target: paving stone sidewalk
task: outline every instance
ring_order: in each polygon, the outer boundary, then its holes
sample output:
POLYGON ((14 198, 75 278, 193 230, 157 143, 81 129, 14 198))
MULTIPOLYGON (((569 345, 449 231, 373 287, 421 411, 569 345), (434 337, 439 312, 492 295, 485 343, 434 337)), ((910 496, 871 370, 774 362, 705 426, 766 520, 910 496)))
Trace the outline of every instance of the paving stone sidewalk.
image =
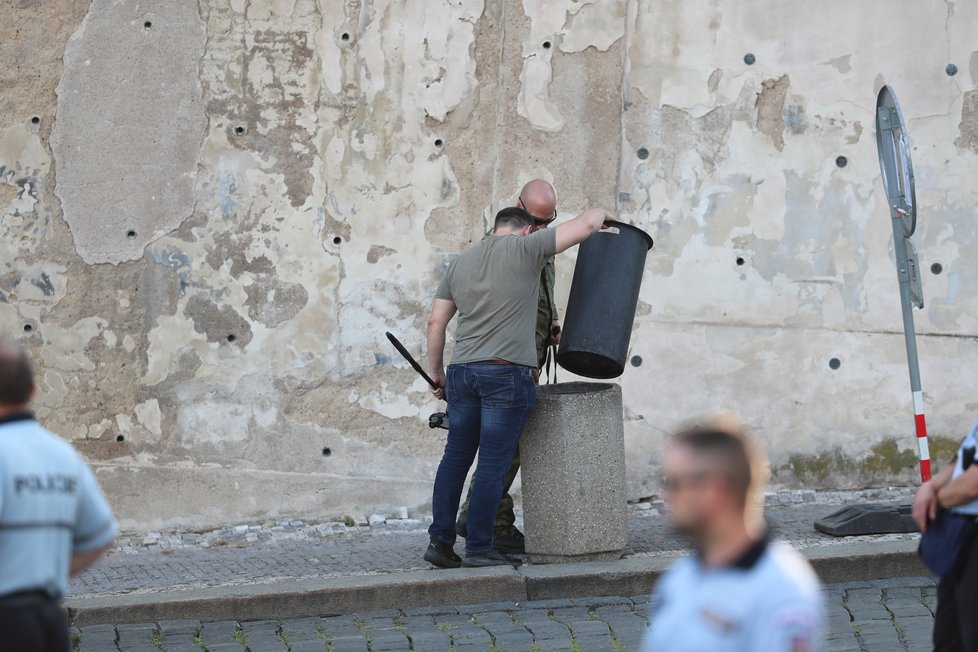
MULTIPOLYGON (((300 521, 282 521, 268 525, 240 525, 206 533, 160 533, 122 537, 120 545, 95 567, 72 580, 70 596, 77 598, 136 592, 156 592, 222 586, 233 586, 341 576, 385 574, 430 568, 420 557, 427 544, 427 518, 402 519, 398 522, 375 519, 374 526, 338 528, 339 524, 307 524, 300 521)), ((812 522, 852 502, 910 502, 912 488, 848 493, 787 492, 769 495, 766 513, 773 536, 797 546, 838 544, 840 540, 815 532, 812 522)), ((628 556, 652 556, 687 549, 686 541, 673 534, 656 504, 633 506, 629 512, 630 538, 628 556)))
MULTIPOLYGON (((599 652, 623 652, 638 650, 650 607, 648 595, 627 597, 594 597, 569 600, 397 609, 359 614, 252 622, 228 622, 168 621, 133 625, 101 625, 72 630, 77 652, 199 652, 203 649, 213 652, 274 652, 368 652, 422 650, 432 652, 538 652, 550 651, 599 652)), ((912 652, 929 649, 936 589, 931 578, 918 577, 831 585, 826 588, 828 611, 827 651, 834 652, 912 652)))

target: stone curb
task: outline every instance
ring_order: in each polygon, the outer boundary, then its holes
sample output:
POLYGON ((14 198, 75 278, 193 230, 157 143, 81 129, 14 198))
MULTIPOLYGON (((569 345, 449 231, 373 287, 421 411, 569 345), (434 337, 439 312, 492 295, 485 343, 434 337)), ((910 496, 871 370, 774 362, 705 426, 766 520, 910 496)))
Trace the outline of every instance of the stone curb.
MULTIPOLYGON (((204 621, 276 619, 356 613, 388 609, 400 609, 495 602, 521 603, 530 600, 565 599, 575 597, 640 595, 649 592, 655 581, 682 552, 652 556, 637 556, 615 561, 526 566, 518 571, 506 568, 406 572, 382 575, 348 576, 311 580, 215 587, 171 592, 137 593, 68 599, 66 603, 73 626, 137 623, 187 619, 204 621)), ((800 548, 824 582, 852 581, 929 574, 916 557, 916 538, 890 540, 863 540, 800 548)))

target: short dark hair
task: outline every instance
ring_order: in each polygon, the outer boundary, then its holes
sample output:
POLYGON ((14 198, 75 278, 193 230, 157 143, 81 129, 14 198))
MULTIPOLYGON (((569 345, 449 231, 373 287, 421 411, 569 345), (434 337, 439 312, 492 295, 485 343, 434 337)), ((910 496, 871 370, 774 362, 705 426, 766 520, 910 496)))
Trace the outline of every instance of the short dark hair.
POLYGON ((532 227, 534 223, 534 218, 527 212, 521 208, 515 207, 508 207, 501 210, 496 214, 494 224, 494 229, 505 228, 510 228, 521 229, 529 226, 532 227))
POLYGON ((695 455, 710 458, 716 468, 728 481, 731 487, 739 498, 746 502, 752 493, 762 491, 767 473, 767 465, 763 455, 743 429, 722 424, 713 424, 693 427, 676 435, 673 439, 674 444, 688 447, 695 455))
POLYGON ((0 405, 11 406, 18 406, 27 404, 30 400, 34 387, 34 374, 32 365, 26 351, 20 345, 7 341, 0 340, 0 405))

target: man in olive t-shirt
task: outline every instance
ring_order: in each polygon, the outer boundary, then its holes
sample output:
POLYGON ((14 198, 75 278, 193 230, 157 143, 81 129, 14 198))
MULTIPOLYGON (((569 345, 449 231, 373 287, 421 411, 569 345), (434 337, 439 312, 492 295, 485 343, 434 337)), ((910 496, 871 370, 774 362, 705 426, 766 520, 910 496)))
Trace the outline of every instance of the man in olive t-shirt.
POLYGON ((503 479, 536 396, 534 373, 537 363, 535 329, 540 273, 548 258, 582 241, 598 230, 611 215, 600 209, 590 209, 559 227, 534 232, 533 217, 520 208, 506 208, 496 215, 493 234, 454 259, 438 290, 428 323, 427 342, 430 374, 439 387, 431 391, 437 398, 447 397, 451 419, 445 451, 436 475, 433 497, 433 523, 429 529, 431 542, 423 558, 438 567, 518 565, 520 561, 493 550, 493 523, 502 490, 503 479), (465 563, 454 553, 455 520, 465 479, 478 451, 479 458, 468 516, 465 563), (443 361, 447 325, 457 312, 459 316, 452 362, 445 374, 443 361))
MULTIPOLYGON (((535 335, 537 354, 537 376, 547 367, 549 372, 549 351, 552 346, 559 344, 559 328, 554 296, 555 276, 555 266, 554 257, 549 257, 541 273, 535 335)), ((525 554, 525 537, 515 524, 516 520, 513 499, 509 492, 520 469, 521 462, 519 446, 514 453, 511 463, 504 476, 503 487, 494 522, 494 549, 507 554, 525 554)), ((557 199, 555 189, 547 180, 534 179, 523 185, 515 205, 529 213, 533 219, 535 231, 546 229, 555 223, 557 216, 557 199)), ((468 494, 460 509, 456 525, 456 533, 464 539, 467 535, 467 513, 474 483, 470 483, 468 494)))

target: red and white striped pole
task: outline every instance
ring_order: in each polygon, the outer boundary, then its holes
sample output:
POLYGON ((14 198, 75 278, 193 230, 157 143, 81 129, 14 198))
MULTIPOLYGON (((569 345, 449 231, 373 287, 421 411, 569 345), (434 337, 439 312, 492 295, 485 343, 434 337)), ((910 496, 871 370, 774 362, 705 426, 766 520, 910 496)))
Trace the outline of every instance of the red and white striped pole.
POLYGON ((913 402, 918 452, 918 457, 920 464, 920 471, 922 482, 926 482, 931 479, 931 466, 927 434, 926 421, 924 412, 922 392, 918 390, 913 392, 913 402))

